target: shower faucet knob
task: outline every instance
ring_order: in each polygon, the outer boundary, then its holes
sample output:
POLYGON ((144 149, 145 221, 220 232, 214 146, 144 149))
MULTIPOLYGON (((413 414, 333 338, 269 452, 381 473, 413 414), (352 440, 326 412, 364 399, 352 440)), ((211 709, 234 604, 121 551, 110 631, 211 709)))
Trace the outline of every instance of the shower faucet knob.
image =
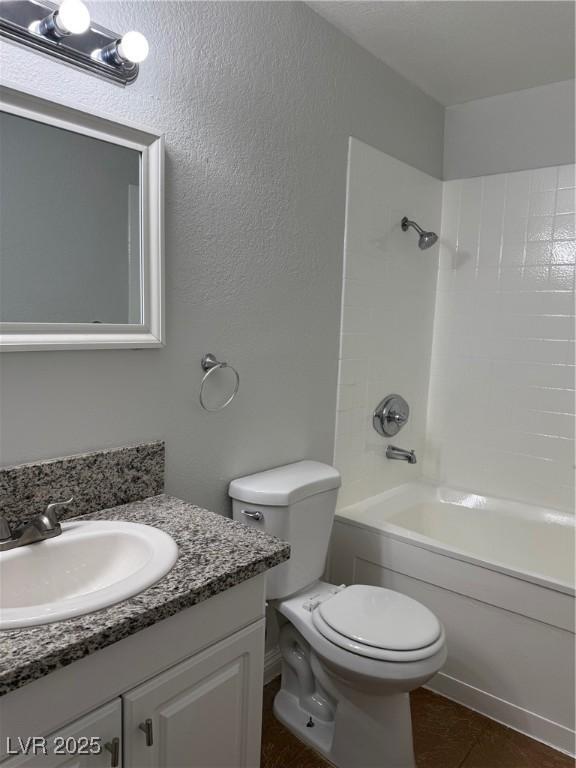
POLYGON ((382 400, 378 405, 373 414, 373 427, 382 437, 391 437, 396 435, 408 421, 410 409, 408 404, 404 398, 396 394, 391 394, 382 400))
POLYGON ((391 410, 388 416, 388 420, 395 423, 400 426, 404 424, 407 420, 407 415, 391 410))

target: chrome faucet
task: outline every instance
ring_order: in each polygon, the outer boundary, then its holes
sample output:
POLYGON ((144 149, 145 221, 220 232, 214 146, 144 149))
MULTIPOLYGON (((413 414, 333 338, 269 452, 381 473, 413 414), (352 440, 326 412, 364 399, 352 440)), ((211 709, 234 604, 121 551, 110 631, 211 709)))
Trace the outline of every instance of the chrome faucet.
POLYGON ((64 502, 55 502, 48 505, 44 513, 38 514, 27 523, 11 531, 10 526, 4 517, 0 516, 0 552, 35 543, 61 535, 62 529, 58 519, 57 508, 65 507, 73 503, 74 496, 64 502))
POLYGON ((408 462, 411 464, 417 464, 417 459, 414 450, 408 450, 397 447, 392 445, 388 445, 386 451, 386 458, 394 460, 403 460, 408 462))

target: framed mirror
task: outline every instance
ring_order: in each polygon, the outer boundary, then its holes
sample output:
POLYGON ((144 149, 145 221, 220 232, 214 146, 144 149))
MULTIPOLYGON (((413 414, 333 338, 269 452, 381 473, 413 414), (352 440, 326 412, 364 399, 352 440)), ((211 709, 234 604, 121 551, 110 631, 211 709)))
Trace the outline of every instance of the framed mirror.
POLYGON ((2 351, 155 347, 163 345, 163 138, 155 133, 118 123, 3 86, 0 87, 0 343, 2 351))

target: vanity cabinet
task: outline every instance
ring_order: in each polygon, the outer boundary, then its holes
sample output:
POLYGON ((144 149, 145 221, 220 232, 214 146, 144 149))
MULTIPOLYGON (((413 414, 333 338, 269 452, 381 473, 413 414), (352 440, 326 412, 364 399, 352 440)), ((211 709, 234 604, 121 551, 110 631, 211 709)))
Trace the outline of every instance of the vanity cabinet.
POLYGON ((261 664, 261 633, 259 627, 245 630, 152 679, 123 696, 124 718, 124 768, 253 768, 259 764, 261 705, 261 690, 255 687, 254 667, 261 664))
POLYGON ((115 764, 110 749, 91 755, 55 755, 51 745, 55 737, 95 737, 104 745, 119 740, 118 768, 259 768, 265 627, 264 614, 264 575, 260 575, 194 606, 18 689, 0 699, 0 768, 110 768, 115 764), (18 740, 47 733, 48 755, 11 756, 6 750, 8 737, 17 747, 18 740))
MULTIPOLYGON (((120 699, 116 699, 46 738, 45 742, 29 743, 28 755, 17 756, 2 764, 2 768, 109 768, 116 762, 118 768, 122 766, 121 734, 122 730, 122 707, 120 699), (117 749, 118 759, 114 762, 112 753, 112 749, 117 749)), ((12 746, 18 748, 17 740, 12 746)))
POLYGON ((255 768, 259 765, 261 712, 261 677, 253 672, 261 666, 261 627, 257 625, 243 630, 157 676, 47 738, 45 754, 15 757, 2 764, 2 768, 255 768), (99 753, 90 752, 90 738, 102 749, 99 753), (87 754, 72 754, 76 748, 84 750, 87 754))

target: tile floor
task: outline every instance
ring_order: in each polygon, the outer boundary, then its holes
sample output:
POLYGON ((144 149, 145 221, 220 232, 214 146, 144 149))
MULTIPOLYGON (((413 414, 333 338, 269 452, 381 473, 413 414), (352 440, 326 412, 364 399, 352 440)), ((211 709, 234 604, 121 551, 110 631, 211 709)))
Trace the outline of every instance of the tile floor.
MULTIPOLYGON (((418 689, 412 696, 412 710, 416 759, 418 768, 574 768, 575 762, 564 755, 453 702, 423 689, 418 689)), ((275 719, 272 710, 272 702, 279 685, 279 677, 264 688, 262 756, 261 768, 329 768, 329 764, 310 749, 302 744, 275 719)))

